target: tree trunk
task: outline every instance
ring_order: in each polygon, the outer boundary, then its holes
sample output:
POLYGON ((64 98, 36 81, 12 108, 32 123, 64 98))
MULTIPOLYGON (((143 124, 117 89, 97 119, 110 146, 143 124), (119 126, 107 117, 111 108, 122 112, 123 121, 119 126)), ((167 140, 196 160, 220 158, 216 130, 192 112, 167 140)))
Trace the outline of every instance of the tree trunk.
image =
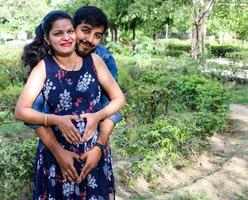
POLYGON ((154 32, 153 37, 154 42, 156 39, 156 34, 154 32))
POLYGON ((198 36, 199 34, 198 33, 199 27, 198 29, 198 24, 194 23, 193 26, 192 31, 191 46, 191 56, 195 59, 197 59, 197 55, 198 51, 197 50, 199 43, 198 45, 199 41, 198 36))
POLYGON ((166 23, 166 27, 165 40, 165 47, 167 47, 168 41, 169 27, 168 23, 167 25, 166 23))
POLYGON ((114 28, 114 41, 117 42, 118 40, 118 29, 116 25, 114 28))
POLYGON ((132 46, 132 50, 135 51, 136 43, 135 42, 136 36, 136 32, 135 31, 136 27, 135 24, 132 28, 133 35, 132 46))
POLYGON ((111 42, 115 41, 114 40, 114 32, 113 28, 110 29, 111 35, 111 42))
POLYGON ((203 55, 205 51, 206 30, 206 25, 208 17, 214 5, 214 0, 206 1, 202 0, 198 2, 191 0, 190 3, 195 6, 196 6, 197 3, 200 3, 200 7, 199 8, 195 8, 194 22, 192 26, 192 30, 191 47, 191 54, 194 59, 198 59, 200 55, 203 55))

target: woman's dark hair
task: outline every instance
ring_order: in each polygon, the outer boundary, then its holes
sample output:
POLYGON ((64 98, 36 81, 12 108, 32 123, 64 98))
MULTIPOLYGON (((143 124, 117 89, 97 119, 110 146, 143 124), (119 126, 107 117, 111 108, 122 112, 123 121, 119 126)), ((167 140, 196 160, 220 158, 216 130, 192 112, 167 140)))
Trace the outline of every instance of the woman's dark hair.
POLYGON ((30 71, 44 58, 48 56, 50 52, 49 51, 49 46, 44 39, 45 34, 46 35, 48 36, 54 22, 60 19, 69 19, 72 23, 72 19, 70 15, 64 11, 60 10, 55 10, 50 12, 43 18, 43 19, 41 23, 35 30, 35 37, 33 41, 29 44, 25 46, 21 60, 22 62, 22 66, 31 68, 30 69, 30 71))
POLYGON ((99 27, 103 26, 104 28, 104 33, 108 28, 108 19, 105 13, 100 9, 94 6, 83 6, 76 11, 73 17, 74 28, 75 28, 82 23, 87 23, 94 27, 99 27))

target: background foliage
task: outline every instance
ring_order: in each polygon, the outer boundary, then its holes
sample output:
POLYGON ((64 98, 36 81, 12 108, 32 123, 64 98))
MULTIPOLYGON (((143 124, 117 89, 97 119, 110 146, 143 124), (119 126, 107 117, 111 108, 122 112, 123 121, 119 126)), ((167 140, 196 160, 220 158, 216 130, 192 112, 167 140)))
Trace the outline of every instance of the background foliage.
POLYGON ((155 1, 142 0, 138 1, 128 0, 119 1, 115 0, 98 1, 94 0, 78 0, 68 1, 56 0, 30 1, 0 0, 1 5, 0 9, 0 43, 6 43, 5 47, 0 46, 0 154, 1 158, 0 165, 0 199, 13 199, 24 196, 25 199, 31 191, 33 178, 33 167, 37 141, 29 132, 30 130, 14 122, 13 113, 16 100, 22 88, 27 71, 20 67, 20 58, 22 46, 15 44, 11 46, 1 35, 10 32, 14 40, 20 31, 24 30, 31 36, 35 27, 39 24, 45 14, 52 9, 64 9, 72 15, 81 5, 94 5, 103 9, 109 17, 110 23, 109 35, 105 39, 106 45, 116 58, 119 69, 119 77, 118 81, 127 98, 127 106, 121 111, 125 119, 116 128, 111 140, 114 150, 115 156, 122 157, 131 161, 126 170, 121 173, 125 184, 130 187, 137 177, 141 176, 154 185, 157 179, 161 175, 159 169, 164 168, 167 164, 208 150, 208 139, 216 133, 225 130, 227 123, 227 115, 229 104, 233 102, 248 103, 247 96, 246 78, 238 78, 239 73, 246 75, 248 55, 248 46, 246 40, 248 35, 247 18, 248 8, 246 0, 227 1, 229 0, 216 1, 207 21, 207 36, 214 36, 213 40, 208 39, 203 53, 197 61, 190 57, 192 25, 195 19, 195 11, 203 9, 201 3, 193 4, 186 0, 177 0, 155 1), (209 58, 214 59, 219 57, 230 59, 230 64, 226 65, 209 62, 209 58), (230 42, 225 42, 222 37, 224 33, 228 33, 233 37, 230 42), (12 130, 11 143, 7 137, 12 130), (229 72, 228 77, 224 72, 229 72), (234 95, 230 96, 230 90, 234 95), (18 134, 23 135, 20 139, 18 134))

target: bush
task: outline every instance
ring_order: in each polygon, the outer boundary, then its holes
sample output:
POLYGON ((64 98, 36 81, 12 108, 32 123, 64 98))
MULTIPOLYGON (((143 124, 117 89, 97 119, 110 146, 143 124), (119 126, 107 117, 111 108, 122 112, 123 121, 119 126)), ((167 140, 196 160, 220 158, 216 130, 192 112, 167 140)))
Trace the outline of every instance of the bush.
POLYGON ((0 183, 1 181, 0 190, 0 199, 9 200, 17 199, 22 196, 29 197, 32 192, 32 186, 34 174, 34 168, 35 156, 37 145, 37 139, 30 139, 20 143, 7 143, 1 144, 0 149, 0 158, 1 156, 0 165, 0 183))
POLYGON ((142 176, 149 181, 154 181, 158 173, 157 168, 162 167, 167 163, 181 156, 186 156, 192 152, 199 152, 206 149, 208 137, 225 128, 228 109, 230 102, 230 96, 226 89, 217 81, 206 77, 202 74, 196 62, 183 56, 176 59, 168 59, 164 62, 149 68, 145 65, 139 65, 137 60, 130 65, 126 66, 125 62, 130 64, 130 60, 126 59, 122 64, 121 72, 119 76, 121 87, 125 87, 128 94, 128 106, 124 108, 124 117, 127 123, 118 127, 119 134, 113 136, 113 142, 122 155, 126 156, 133 161, 126 175, 128 182, 138 176, 142 176))
POLYGON ((230 101, 230 96, 227 92, 221 85, 221 84, 216 81, 207 79, 199 75, 191 75, 189 76, 181 76, 181 78, 178 78, 178 83, 175 84, 177 84, 173 89, 176 87, 177 93, 175 97, 176 98, 183 104, 188 107, 192 111, 206 111, 215 113, 226 112, 227 112, 230 101))
POLYGON ((18 86, 18 85, 13 87, 11 86, 10 86, 5 89, 1 91, 0 96, 0 111, 9 111, 13 113, 14 113, 15 106, 18 98, 22 89, 22 86, 18 86))
POLYGON ((17 59, 5 58, 7 59, 0 58, 0 88, 3 89, 11 85, 12 86, 14 86, 18 84, 22 84, 24 81, 27 74, 27 69, 21 68, 20 65, 20 61, 17 59))
POLYGON ((191 46, 190 45, 180 44, 173 44, 169 43, 168 46, 168 51, 172 50, 177 51, 181 51, 189 53, 191 49, 191 46))
POLYGON ((241 48, 237 46, 229 45, 217 45, 215 46, 211 46, 210 49, 211 52, 214 56, 219 57, 226 57, 227 53, 236 52, 241 51, 241 48))
POLYGON ((231 59, 235 61, 248 61, 248 51, 239 51, 241 52, 236 52, 226 53, 226 57, 231 59))
POLYGON ((167 113, 170 96, 166 88, 152 85, 145 84, 141 84, 139 87, 132 91, 133 96, 132 97, 133 101, 132 102, 135 114, 138 119, 139 122, 151 123, 156 117, 160 115, 164 115, 167 113))

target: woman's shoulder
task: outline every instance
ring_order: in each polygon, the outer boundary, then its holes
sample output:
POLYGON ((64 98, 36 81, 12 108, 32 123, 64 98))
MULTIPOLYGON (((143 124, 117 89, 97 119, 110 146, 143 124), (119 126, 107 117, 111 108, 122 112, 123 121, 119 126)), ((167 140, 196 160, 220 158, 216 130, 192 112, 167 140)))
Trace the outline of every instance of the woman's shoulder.
POLYGON ((94 63, 100 65, 98 64, 102 65, 103 62, 104 64, 104 62, 100 56, 95 53, 91 53, 91 56, 94 63))
POLYGON ((39 75, 43 75, 41 76, 45 75, 46 70, 45 67, 45 62, 43 58, 40 62, 39 60, 39 63, 32 69, 31 73, 38 74, 39 75))
POLYGON ((41 60, 40 60, 38 64, 34 67, 34 69, 39 70, 41 70, 43 68, 44 70, 45 64, 45 60, 43 59, 41 60))

